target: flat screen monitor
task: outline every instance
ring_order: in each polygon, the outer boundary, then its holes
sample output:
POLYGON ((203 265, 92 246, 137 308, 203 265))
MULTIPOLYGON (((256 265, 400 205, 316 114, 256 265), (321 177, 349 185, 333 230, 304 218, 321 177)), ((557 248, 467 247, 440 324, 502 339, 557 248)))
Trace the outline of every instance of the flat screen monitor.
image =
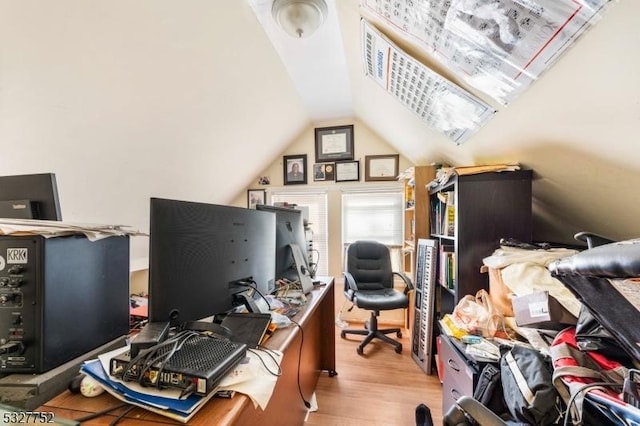
POLYGON ((235 307, 234 294, 248 291, 248 287, 235 284, 240 281, 253 280, 256 289, 264 295, 275 288, 274 276, 275 240, 275 219, 272 214, 252 209, 220 205, 156 198, 150 198, 149 318, 153 322, 170 322, 172 326, 203 319, 218 314, 226 313, 235 307))
POLYGON ((0 176, 0 217, 11 218, 20 218, 61 221, 62 219, 57 187, 56 176, 52 173, 37 174, 0 176))
POLYGON ((305 235, 304 223, 302 211, 290 208, 259 204, 255 208, 260 211, 266 211, 275 213, 276 223, 276 230, 275 251, 276 255, 275 266, 275 275, 276 279, 285 278, 291 280, 298 280, 298 273, 295 267, 294 260, 289 244, 295 244, 299 246, 304 258, 305 263, 304 268, 309 272, 307 242, 305 235))

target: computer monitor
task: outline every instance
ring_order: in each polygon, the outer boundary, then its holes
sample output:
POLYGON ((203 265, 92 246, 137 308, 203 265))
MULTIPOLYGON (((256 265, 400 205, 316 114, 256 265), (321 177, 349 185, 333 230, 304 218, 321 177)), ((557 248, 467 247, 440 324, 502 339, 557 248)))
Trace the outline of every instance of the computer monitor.
POLYGON ((237 285, 240 281, 254 280, 256 289, 264 295, 275 290, 275 216, 266 212, 238 207, 156 198, 150 199, 149 319, 153 322, 169 322, 173 325, 196 321, 232 310, 236 304, 234 295, 248 291, 247 286, 237 285))
POLYGON ((0 177, 0 217, 9 218, 51 220, 61 221, 62 219, 55 173, 44 173, 42 174, 14 175, 0 177))
POLYGON ((307 241, 305 235, 303 215, 301 211, 292 208, 272 206, 271 205, 257 204, 256 209, 260 211, 266 211, 275 213, 276 227, 276 232, 275 251, 276 255, 275 266, 275 275, 276 279, 285 278, 291 280, 296 280, 299 278, 297 270, 295 266, 293 254, 289 244, 296 244, 303 255, 304 262, 303 269, 310 274, 308 259, 307 241))

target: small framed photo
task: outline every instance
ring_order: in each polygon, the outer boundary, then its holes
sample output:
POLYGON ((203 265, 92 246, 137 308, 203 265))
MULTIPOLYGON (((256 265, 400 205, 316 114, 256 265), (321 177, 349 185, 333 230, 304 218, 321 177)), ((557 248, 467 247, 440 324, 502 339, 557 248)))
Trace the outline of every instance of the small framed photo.
POLYGON ((326 164, 324 163, 315 163, 313 169, 313 177, 314 181, 325 181, 326 179, 326 164))
POLYGON ((365 156, 365 181, 396 181, 399 173, 399 157, 398 153, 393 155, 379 155, 365 156))
POLYGON ((257 204, 266 204, 266 190, 249 189, 247 192, 248 209, 249 208, 254 210, 257 204))
POLYGON ((316 163, 325 162, 329 162, 353 160, 354 156, 354 142, 353 125, 347 125, 343 126, 337 126, 331 127, 315 128, 315 149, 316 163))
POLYGON ((298 184, 307 184, 307 154, 302 154, 300 155, 291 155, 283 157, 283 163, 284 183, 285 185, 298 184))
POLYGON ((335 162, 335 181, 338 182, 355 181, 359 181, 359 161, 345 161, 341 162, 335 162))

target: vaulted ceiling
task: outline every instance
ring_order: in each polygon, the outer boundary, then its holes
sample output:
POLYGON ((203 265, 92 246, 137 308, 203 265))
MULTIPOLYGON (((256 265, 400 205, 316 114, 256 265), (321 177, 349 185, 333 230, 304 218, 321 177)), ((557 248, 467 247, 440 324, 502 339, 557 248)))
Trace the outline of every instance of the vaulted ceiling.
POLYGON ((235 198, 302 133, 337 120, 357 120, 417 165, 438 162, 460 165, 513 161, 535 171, 534 206, 536 239, 568 242, 576 231, 589 230, 621 239, 640 236, 640 158, 637 134, 640 127, 640 84, 636 75, 640 62, 640 33, 635 22, 640 14, 640 1, 615 0, 594 27, 581 37, 560 59, 509 106, 503 106, 479 92, 474 92, 498 111, 487 124, 460 145, 431 128, 363 73, 360 18, 364 16, 394 43, 421 62, 453 79, 457 84, 472 90, 436 63, 418 44, 396 32, 391 26, 368 15, 357 0, 328 0, 330 16, 317 35, 330 38, 329 44, 294 39, 280 46, 269 33, 274 27, 257 10, 268 6, 271 0, 109 0, 0 0, 0 173, 5 174, 56 171, 66 220, 129 224, 144 229, 148 224, 148 197, 161 196, 225 203, 235 198), (306 73, 295 58, 302 59, 303 65, 330 66, 330 71, 306 73))

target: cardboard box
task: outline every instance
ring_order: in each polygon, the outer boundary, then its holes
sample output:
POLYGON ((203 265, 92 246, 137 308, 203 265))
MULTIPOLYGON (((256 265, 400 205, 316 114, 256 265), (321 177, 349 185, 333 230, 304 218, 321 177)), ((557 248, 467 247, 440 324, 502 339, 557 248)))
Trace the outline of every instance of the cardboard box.
POLYGON ((521 327, 525 327, 556 330, 562 329, 577 323, 577 318, 568 311, 552 296, 547 291, 542 292, 537 292, 526 295, 512 297, 512 304, 515 316, 516 324, 521 327))

